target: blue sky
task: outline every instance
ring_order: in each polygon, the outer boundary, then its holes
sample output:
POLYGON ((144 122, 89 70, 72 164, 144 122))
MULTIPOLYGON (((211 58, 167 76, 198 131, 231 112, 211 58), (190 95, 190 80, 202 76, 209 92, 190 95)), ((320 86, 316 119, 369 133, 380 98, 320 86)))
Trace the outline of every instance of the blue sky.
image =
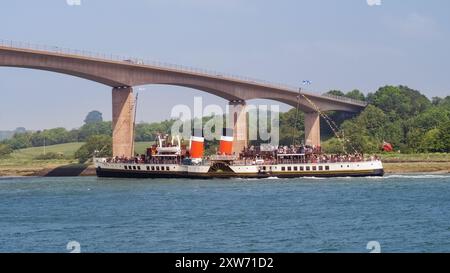
MULTIPOLYGON (((65 0, 11 0, 2 2, 0 10, 0 39, 21 41, 139 57, 205 68, 298 86, 304 78, 312 81, 311 91, 322 93, 332 89, 348 91, 357 88, 366 93, 371 92, 386 84, 403 84, 422 91, 429 97, 450 95, 450 16, 450 0, 382 0, 381 6, 369 6, 365 0, 281 0, 277 1, 255 0, 81 0, 81 6, 68 6, 65 0)), ((88 111, 95 109, 101 111, 107 120, 111 120, 111 91, 109 87, 81 79, 49 72, 0 67, 0 130, 14 129, 20 125, 32 130, 60 126, 70 128, 79 127, 88 111)), ((140 96, 137 121, 156 121, 168 118, 172 107, 177 104, 193 105, 193 96, 203 96, 205 103, 225 104, 225 100, 191 89, 157 85, 145 87, 140 96)))

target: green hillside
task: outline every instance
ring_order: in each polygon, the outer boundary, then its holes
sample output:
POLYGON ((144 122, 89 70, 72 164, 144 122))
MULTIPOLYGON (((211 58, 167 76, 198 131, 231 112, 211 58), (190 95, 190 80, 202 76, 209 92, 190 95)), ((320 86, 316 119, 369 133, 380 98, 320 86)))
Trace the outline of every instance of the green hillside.
MULTIPOLYGON (((31 148, 21 149, 16 151, 12 153, 10 157, 6 159, 0 160, 0 164, 7 164, 7 162, 21 162, 34 161, 34 157, 44 154, 44 147, 33 147, 31 148)), ((84 143, 82 142, 74 142, 72 143, 60 144, 56 145, 46 146, 45 149, 45 153, 55 153, 64 155, 65 161, 71 161, 75 153, 84 143)), ((146 148, 150 147, 154 142, 137 142, 135 147, 136 153, 145 153, 146 148)))
POLYGON ((37 156, 45 153, 59 153, 63 154, 65 158, 72 158, 77 150, 84 144, 81 142, 75 142, 71 143, 61 144, 43 147, 35 147, 17 150, 12 155, 12 159, 32 159, 37 156))

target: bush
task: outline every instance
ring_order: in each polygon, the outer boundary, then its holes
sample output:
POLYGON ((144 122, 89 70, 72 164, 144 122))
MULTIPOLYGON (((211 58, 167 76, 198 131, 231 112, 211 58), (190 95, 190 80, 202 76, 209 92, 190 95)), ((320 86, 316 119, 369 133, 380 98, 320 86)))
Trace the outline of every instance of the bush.
POLYGON ((65 158, 63 153, 59 153, 49 152, 50 153, 42 154, 38 155, 33 158, 36 160, 50 160, 63 159, 65 158))
POLYGON ((6 157, 12 153, 13 151, 13 149, 8 145, 4 144, 0 144, 0 158, 2 158, 6 157))
POLYGON ((336 138, 333 138, 322 143, 322 151, 328 154, 340 154, 344 153, 344 143, 340 140, 336 138))
POLYGON ((108 157, 112 156, 112 138, 107 135, 95 135, 88 138, 86 142, 75 154, 75 158, 77 158, 81 164, 83 164, 93 157, 95 152, 98 151, 96 156, 101 157, 108 157))

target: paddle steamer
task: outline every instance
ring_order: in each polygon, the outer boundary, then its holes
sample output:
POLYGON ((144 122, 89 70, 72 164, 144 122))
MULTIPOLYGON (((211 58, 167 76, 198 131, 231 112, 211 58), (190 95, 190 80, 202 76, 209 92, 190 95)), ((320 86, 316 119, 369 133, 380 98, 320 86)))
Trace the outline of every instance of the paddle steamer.
POLYGON ((159 136, 155 145, 148 149, 146 154, 137 156, 131 159, 125 158, 94 158, 97 175, 101 177, 144 178, 199 178, 203 179, 220 178, 268 178, 272 177, 283 178, 310 177, 351 177, 384 176, 384 171, 382 163, 376 156, 365 157, 361 154, 345 155, 327 155, 320 152, 320 147, 302 146, 280 147, 273 147, 269 145, 263 145, 259 147, 251 147, 237 154, 232 151, 233 138, 231 130, 225 130, 221 138, 217 155, 204 156, 204 138, 201 132, 194 133, 190 140, 189 150, 178 137, 171 138, 159 136))

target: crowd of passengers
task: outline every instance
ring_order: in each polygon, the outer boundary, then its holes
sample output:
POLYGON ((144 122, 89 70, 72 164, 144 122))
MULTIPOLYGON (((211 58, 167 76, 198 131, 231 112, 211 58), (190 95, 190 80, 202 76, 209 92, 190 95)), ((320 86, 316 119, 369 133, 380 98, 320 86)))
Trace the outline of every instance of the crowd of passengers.
MULTIPOLYGON (((274 150, 276 154, 320 154, 321 152, 321 148, 320 146, 310 145, 306 145, 296 146, 292 145, 290 146, 280 146, 276 147, 270 146, 267 149, 273 152, 274 150)), ((257 153, 262 152, 261 147, 250 146, 249 148, 245 148, 243 152, 242 151, 243 154, 250 153, 257 153)))
POLYGON ((117 156, 113 158, 108 158, 107 161, 108 163, 112 163, 141 164, 178 164, 180 163, 180 159, 176 157, 149 157, 144 154, 137 154, 135 157, 131 158, 125 157, 123 156, 119 157, 117 156))

